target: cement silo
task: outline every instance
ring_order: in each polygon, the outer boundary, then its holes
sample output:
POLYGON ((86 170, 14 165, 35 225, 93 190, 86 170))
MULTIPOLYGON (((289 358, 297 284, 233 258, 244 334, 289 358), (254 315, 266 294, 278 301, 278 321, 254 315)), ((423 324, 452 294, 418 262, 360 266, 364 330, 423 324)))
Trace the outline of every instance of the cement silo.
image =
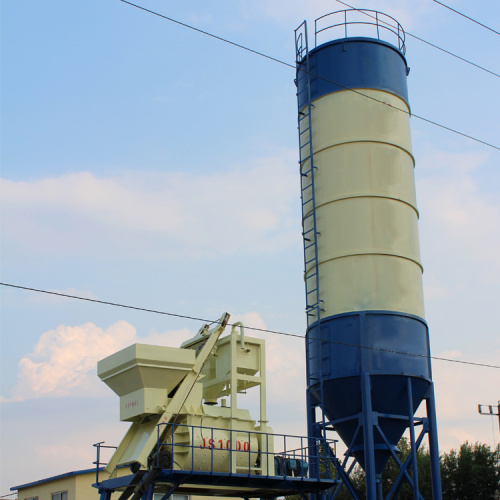
MULTIPOLYGON (((315 47, 309 51, 305 21, 296 31, 297 89, 305 271, 307 327, 308 429, 311 446, 320 446, 328 431, 334 428, 347 447, 346 460, 338 472, 348 485, 347 458, 355 459, 366 472, 368 499, 382 498, 380 475, 388 459, 397 456, 397 442, 409 428, 413 459, 424 434, 428 434, 432 460, 434 498, 441 498, 435 410, 431 371, 428 328, 425 322, 418 234, 418 212, 415 195, 414 166, 410 134, 410 110, 406 81, 409 71, 405 57, 404 31, 396 20, 377 12, 347 10, 326 15, 315 21, 315 47), (425 399, 426 417, 415 418, 415 411, 425 399), (318 39, 332 34, 335 38, 320 44, 318 39)), ((412 479, 415 498, 419 498, 418 477, 412 479)), ((311 473, 320 474, 321 464, 311 463, 311 473)), ((410 460, 401 470, 403 477, 414 463, 410 460)))

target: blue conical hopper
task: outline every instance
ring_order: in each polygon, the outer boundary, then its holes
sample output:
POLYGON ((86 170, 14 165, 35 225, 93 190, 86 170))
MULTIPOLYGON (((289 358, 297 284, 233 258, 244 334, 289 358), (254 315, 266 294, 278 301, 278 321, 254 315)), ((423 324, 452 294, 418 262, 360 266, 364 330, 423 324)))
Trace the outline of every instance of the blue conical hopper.
POLYGON ((377 311, 340 315, 321 322, 321 336, 316 325, 308 330, 309 373, 310 393, 313 403, 321 406, 327 418, 362 467, 366 466, 363 425, 373 425, 374 473, 380 474, 389 457, 408 426, 411 409, 416 410, 428 392, 431 382, 428 354, 427 329, 424 321, 401 314, 390 314, 377 311), (409 356, 398 352, 412 353, 417 356, 409 356))

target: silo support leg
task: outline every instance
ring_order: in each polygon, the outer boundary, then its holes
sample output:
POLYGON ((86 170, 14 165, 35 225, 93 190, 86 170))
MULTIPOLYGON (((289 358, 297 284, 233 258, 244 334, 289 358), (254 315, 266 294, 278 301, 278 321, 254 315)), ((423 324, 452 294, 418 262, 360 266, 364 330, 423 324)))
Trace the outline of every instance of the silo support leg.
POLYGON ((411 456, 413 475, 413 482, 414 498, 419 498, 418 476, 417 463, 417 448, 415 438, 414 413, 413 402, 412 387, 411 378, 407 378, 407 383, 408 404, 409 424, 410 437, 411 451, 411 456))
POLYGON ((442 500, 442 495, 440 471, 439 451, 437 429, 436 412, 433 383, 431 383, 426 400, 427 414, 429 430, 428 429, 429 448, 431 467, 431 476, 433 500, 442 500))
POLYGON ((370 374, 367 372, 363 372, 361 378, 361 390, 363 414, 363 423, 364 452, 365 460, 366 486, 367 500, 377 500, 377 490, 375 468, 374 438, 373 427, 374 426, 371 395, 371 385, 370 374))
POLYGON ((383 500, 383 496, 382 481, 380 475, 377 479, 377 500, 383 500))

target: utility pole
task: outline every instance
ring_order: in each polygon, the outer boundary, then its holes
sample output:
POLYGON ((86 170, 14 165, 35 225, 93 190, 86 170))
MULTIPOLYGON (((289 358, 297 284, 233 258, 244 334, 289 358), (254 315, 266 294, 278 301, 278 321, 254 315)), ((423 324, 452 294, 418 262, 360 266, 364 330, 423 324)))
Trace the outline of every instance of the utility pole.
POLYGON ((498 416, 499 420, 499 432, 500 430, 500 401, 498 401, 498 405, 497 406, 493 405, 484 405, 478 404, 478 413, 482 415, 494 415, 498 416))

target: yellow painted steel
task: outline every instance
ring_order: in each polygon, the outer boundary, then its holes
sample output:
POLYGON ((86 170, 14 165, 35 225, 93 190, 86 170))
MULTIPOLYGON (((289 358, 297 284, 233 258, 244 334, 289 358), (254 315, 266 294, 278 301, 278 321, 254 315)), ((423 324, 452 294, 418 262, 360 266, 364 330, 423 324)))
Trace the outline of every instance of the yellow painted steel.
MULTIPOLYGON (((238 430, 232 430, 227 426, 230 421, 230 408, 212 407, 207 407, 204 414, 185 414, 179 422, 181 426, 176 428, 174 433, 169 432, 164 441, 167 450, 171 451, 175 467, 186 470, 223 472, 256 473, 268 474, 267 470, 254 466, 259 459, 260 441, 260 434, 255 432, 255 426, 248 410, 238 410, 237 425, 238 430)), ((269 472, 274 472, 274 468, 269 472)))
MULTIPOLYGON (((315 185, 316 225, 319 233, 317 250, 322 317, 362 310, 384 310, 413 314, 424 318, 422 283, 422 267, 420 261, 414 176, 414 160, 412 156, 408 108, 405 102, 392 94, 378 90, 358 89, 364 96, 348 90, 337 92, 315 99, 311 111, 315 185)), ((303 192, 304 200, 313 199, 310 187, 303 192)), ((314 246, 306 250, 306 261, 311 261, 314 246)), ((304 232, 312 227, 312 218, 307 218, 304 232)), ((309 160, 302 164, 302 172, 309 171, 309 160)), ((305 216, 312 210, 312 203, 305 204, 305 216)), ((315 271, 310 265, 305 273, 310 274, 315 271)), ((303 186, 309 185, 308 179, 303 177, 303 186)), ((316 321, 316 316, 310 316, 309 323, 316 321)))
POLYGON ((265 374, 265 340, 245 337, 243 323, 234 324, 230 335, 219 338, 229 319, 226 312, 212 330, 205 324, 196 336, 177 348, 134 344, 98 362, 98 376, 120 396, 121 419, 133 422, 106 468, 107 473, 114 478, 118 467, 135 463, 146 469, 149 455, 156 446, 158 437, 172 455, 175 468, 220 472, 274 475, 274 441, 266 421, 265 374), (238 408, 238 395, 253 387, 260 389, 260 417, 258 422, 254 421, 247 410, 238 408))
POLYGON ((192 368, 195 363, 195 352, 191 350, 181 350, 169 347, 140 344, 134 344, 98 362, 98 375, 114 392, 120 396, 120 421, 141 421, 145 415, 163 413, 168 394, 172 391, 192 368))

